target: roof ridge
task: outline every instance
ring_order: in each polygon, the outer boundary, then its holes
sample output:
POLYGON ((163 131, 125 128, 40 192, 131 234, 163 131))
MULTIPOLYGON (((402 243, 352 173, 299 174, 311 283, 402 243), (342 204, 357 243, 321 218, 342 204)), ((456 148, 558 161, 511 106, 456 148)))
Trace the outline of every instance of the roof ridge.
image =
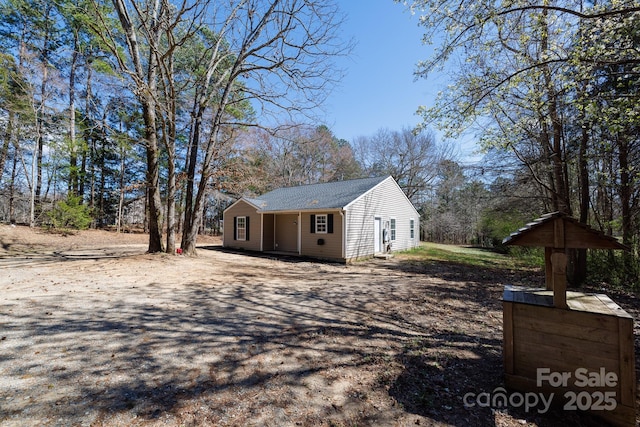
POLYGON ((267 194, 273 191, 286 189, 297 188, 301 188, 315 186, 320 186, 333 184, 344 183, 348 183, 357 181, 374 180, 379 180, 381 181, 389 177, 389 175, 385 176, 367 177, 361 178, 357 178, 345 180, 332 181, 312 183, 310 184, 304 184, 294 185, 286 187, 280 187, 263 194, 267 194))
POLYGON ((276 211, 318 209, 336 209, 343 208, 349 203, 378 185, 391 176, 380 176, 378 177, 368 177, 349 180, 335 181, 278 188, 254 198, 245 198, 249 200, 260 201, 259 206, 264 211, 276 211))

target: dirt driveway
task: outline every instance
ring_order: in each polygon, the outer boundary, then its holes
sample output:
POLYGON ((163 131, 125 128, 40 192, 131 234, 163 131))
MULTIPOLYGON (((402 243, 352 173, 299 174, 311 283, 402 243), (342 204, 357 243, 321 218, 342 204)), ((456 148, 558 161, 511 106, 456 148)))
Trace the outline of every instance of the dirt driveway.
POLYGON ((0 426, 114 425, 326 426, 385 425, 589 425, 588 421, 571 414, 519 414, 464 407, 462 397, 467 392, 489 392, 502 384, 502 318, 500 298, 504 282, 521 283, 525 276, 437 264, 417 268, 399 259, 365 262, 350 266, 251 256, 224 251, 212 241, 205 242, 197 258, 145 254, 144 236, 85 231, 81 236, 58 237, 0 225, 0 426))

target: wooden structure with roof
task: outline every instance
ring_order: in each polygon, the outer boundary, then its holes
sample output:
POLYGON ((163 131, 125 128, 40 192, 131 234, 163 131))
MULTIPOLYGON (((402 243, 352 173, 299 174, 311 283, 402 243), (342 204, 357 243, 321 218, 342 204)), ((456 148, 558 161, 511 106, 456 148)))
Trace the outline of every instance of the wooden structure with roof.
POLYGON ((503 296, 503 352, 505 368, 505 382, 508 387, 521 391, 554 394, 556 400, 569 396, 581 397, 578 408, 590 407, 595 414, 614 425, 635 426, 636 412, 635 408, 636 392, 633 318, 605 295, 566 291, 567 249, 629 249, 615 239, 589 227, 561 213, 552 213, 539 218, 505 239, 504 244, 545 248, 545 289, 540 289, 506 286, 503 296), (604 386, 585 386, 580 379, 581 374, 595 377, 604 374, 615 375, 616 381, 610 381, 604 386), (553 388, 548 381, 539 381, 542 368, 544 372, 568 374, 566 384, 553 388), (615 405, 604 406, 603 400, 598 401, 600 396, 615 397, 615 405))

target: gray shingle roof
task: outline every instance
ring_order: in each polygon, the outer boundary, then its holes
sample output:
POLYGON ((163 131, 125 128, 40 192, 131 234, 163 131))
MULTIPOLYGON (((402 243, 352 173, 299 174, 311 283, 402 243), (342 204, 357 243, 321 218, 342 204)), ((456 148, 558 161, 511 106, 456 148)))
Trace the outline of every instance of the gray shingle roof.
POLYGON ((389 177, 377 177, 352 180, 341 181, 284 188, 280 188, 264 194, 256 198, 243 198, 258 207, 260 211, 265 212, 298 210, 339 209, 344 207, 389 177))

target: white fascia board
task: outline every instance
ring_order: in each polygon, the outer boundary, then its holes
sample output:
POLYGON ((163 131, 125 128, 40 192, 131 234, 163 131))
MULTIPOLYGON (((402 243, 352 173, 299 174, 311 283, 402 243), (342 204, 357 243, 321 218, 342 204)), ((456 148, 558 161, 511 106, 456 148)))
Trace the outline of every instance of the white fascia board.
POLYGON ((303 213, 326 212, 339 212, 343 209, 339 208, 315 208, 313 209, 306 209, 302 210, 298 209, 293 210, 271 211, 258 210, 258 213, 265 214, 296 214, 303 213))
POLYGON ((259 207, 249 201, 243 197, 239 199, 223 211, 223 215, 225 213, 236 205, 241 202, 244 202, 249 205, 255 208, 256 208, 257 211, 260 212, 259 207))
MULTIPOLYGON (((362 198, 379 186, 386 182, 386 181, 390 179, 394 181, 395 183, 395 180, 391 177, 393 176, 389 176, 383 180, 362 194, 355 199, 350 202, 341 209, 346 210, 349 208, 349 207, 357 202, 362 198)), ((401 188, 400 191, 402 191, 401 188)))

